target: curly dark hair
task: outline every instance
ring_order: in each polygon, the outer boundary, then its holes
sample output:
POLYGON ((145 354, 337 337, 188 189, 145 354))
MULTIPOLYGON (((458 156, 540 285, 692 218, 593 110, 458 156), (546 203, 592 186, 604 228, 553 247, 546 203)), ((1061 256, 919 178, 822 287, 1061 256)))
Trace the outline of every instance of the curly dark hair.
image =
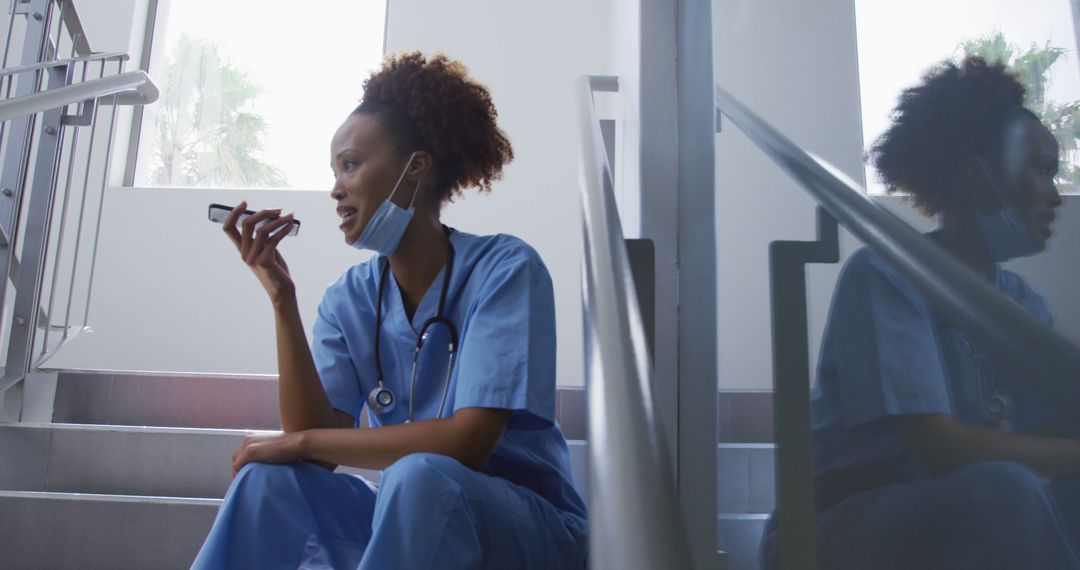
POLYGON ((399 153, 425 149, 433 158, 432 176, 439 201, 449 201, 468 187, 478 187, 482 191, 490 191, 492 181, 501 178, 503 166, 513 159, 513 151, 507 136, 496 124, 497 112, 486 87, 470 78, 464 65, 439 53, 428 60, 421 52, 410 52, 387 58, 380 69, 365 80, 363 100, 353 113, 377 116, 392 135, 399 153))
POLYGON ((893 124, 876 142, 868 154, 889 192, 906 191, 913 195, 916 206, 931 216, 945 208, 959 175, 971 158, 980 158, 995 166, 1000 165, 1005 130, 1014 119, 1021 116, 1039 120, 1033 113, 1023 107, 1025 88, 1000 60, 992 64, 979 57, 968 57, 959 64, 944 62, 929 71, 921 83, 903 91, 892 114, 893 124))

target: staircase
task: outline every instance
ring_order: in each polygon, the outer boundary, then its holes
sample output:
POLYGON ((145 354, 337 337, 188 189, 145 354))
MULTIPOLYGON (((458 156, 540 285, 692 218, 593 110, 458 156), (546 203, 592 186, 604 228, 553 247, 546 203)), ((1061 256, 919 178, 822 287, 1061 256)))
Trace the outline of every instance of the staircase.
MULTIPOLYGON (((135 373, 62 372, 58 376, 51 423, 0 424, 0 513, 0 568, 188 568, 206 535, 230 481, 230 457, 245 436, 257 430, 277 430, 277 380, 268 376, 170 375, 135 373)), ((720 392, 717 400, 721 422, 718 432, 718 542, 728 554, 728 570, 757 569, 757 550, 764 522, 774 506, 771 392, 720 392)), ((556 404, 557 417, 568 439, 575 480, 585 494, 587 445, 585 440, 584 395, 580 388, 559 388, 556 404)), ((338 468, 377 480, 379 472, 338 468)))
MULTIPOLYGON (((231 456, 247 433, 277 429, 277 385, 273 377, 223 376, 173 376, 132 373, 67 373, 58 375, 52 423, 0 424, 0 511, 0 567, 6 568, 163 569, 189 567, 210 527, 231 478, 231 456)), ((556 409, 569 439, 576 481, 583 490, 586 477, 582 390, 560 389, 556 409)), ((379 472, 338 468, 377 480, 379 472)))

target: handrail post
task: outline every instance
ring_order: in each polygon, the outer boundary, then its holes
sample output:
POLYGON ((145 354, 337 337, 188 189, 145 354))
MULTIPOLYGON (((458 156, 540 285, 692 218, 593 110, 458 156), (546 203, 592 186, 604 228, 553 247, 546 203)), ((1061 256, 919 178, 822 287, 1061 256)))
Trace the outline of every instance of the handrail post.
MULTIPOLYGON (((0 379, 0 392, 23 379, 30 369, 36 326, 38 321, 42 285, 53 203, 60 166, 59 161, 63 136, 62 127, 63 106, 42 113, 34 171, 23 242, 19 273, 16 280, 16 296, 13 308, 11 331, 4 374, 0 379)), ((55 88, 67 84, 70 79, 71 67, 48 67, 49 78, 48 87, 55 88)))
MULTIPOLYGON (((18 232, 19 212, 25 186, 36 116, 27 116, 10 121, 7 130, 6 150, 0 175, 0 307, 4 307, 8 281, 18 263, 15 253, 15 239, 18 232)), ((49 25, 53 0, 32 0, 25 4, 10 3, 11 10, 26 14, 26 21, 20 63, 26 65, 40 63, 49 39, 49 25)), ((22 374, 14 375, 11 370, 6 370, 0 381, 0 395, 3 395, 4 417, 18 416, 21 399, 17 391, 4 395, 13 385, 23 378, 22 374)), ((17 96, 29 95, 37 91, 43 70, 28 70, 18 74, 17 96)), ((11 326, 8 339, 15 337, 15 326, 11 326)), ((10 314, 2 314, 0 318, 7 320, 14 319, 10 314)), ((17 80, 14 76, 8 78, 10 91, 10 82, 17 80)))
POLYGON ((776 478, 777 484, 777 538, 780 570, 813 570, 817 563, 814 518, 814 497, 810 401, 810 383, 805 264, 810 263, 836 263, 839 259, 838 229, 835 219, 819 206, 817 210, 817 242, 772 241, 769 248, 774 380, 774 426, 777 444, 776 478))

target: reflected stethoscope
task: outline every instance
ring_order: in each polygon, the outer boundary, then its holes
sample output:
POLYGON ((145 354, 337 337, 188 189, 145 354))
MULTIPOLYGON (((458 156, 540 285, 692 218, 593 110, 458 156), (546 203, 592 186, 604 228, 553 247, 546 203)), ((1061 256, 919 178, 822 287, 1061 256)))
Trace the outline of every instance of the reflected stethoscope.
MULTIPOLYGON (((454 324, 444 316, 445 303, 453 269, 454 251, 453 245, 449 243, 449 255, 446 265, 436 315, 424 322, 419 331, 413 357, 409 393, 408 415, 406 423, 414 421, 413 408, 418 360, 421 350, 430 335, 428 330, 433 324, 444 324, 449 332, 449 361, 445 378, 442 395, 436 418, 441 417, 446 403, 458 342, 458 331, 454 324)), ((367 402, 372 411, 381 415, 392 411, 396 404, 396 395, 384 385, 379 347, 381 331, 383 292, 389 270, 388 259, 381 272, 377 299, 374 348, 376 373, 378 386, 369 393, 367 402)))
MULTIPOLYGON (((996 376, 992 382, 992 394, 984 396, 982 392, 983 382, 983 376, 980 363, 976 363, 977 370, 979 370, 977 380, 979 388, 979 395, 981 400, 982 412, 986 418, 994 422, 996 428, 1008 430, 1010 421, 1014 414, 1014 404, 1013 400, 1000 385, 999 380, 996 376)), ((975 343, 965 339, 968 349, 973 352, 977 360, 987 357, 977 349, 975 343)))

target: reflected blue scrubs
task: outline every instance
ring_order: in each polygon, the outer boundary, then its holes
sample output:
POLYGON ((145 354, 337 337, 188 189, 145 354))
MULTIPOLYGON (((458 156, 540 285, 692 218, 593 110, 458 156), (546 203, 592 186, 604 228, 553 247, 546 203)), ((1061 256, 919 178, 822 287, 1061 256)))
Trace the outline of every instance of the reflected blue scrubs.
MULTIPOLYGON (((244 467, 231 486, 194 568, 584 568, 586 563, 586 510, 574 487, 566 442, 554 418, 555 372, 555 322, 552 284, 548 272, 535 251, 519 239, 503 235, 481 237, 454 231, 449 236, 456 253, 447 298, 446 315, 459 329, 461 343, 451 380, 444 418, 461 408, 482 407, 512 410, 509 424, 487 464, 478 473, 447 457, 431 454, 408 455, 386 469, 378 486, 352 475, 333 473, 307 463, 280 465, 253 463, 244 467)), ((312 352, 322 382, 334 407, 356 417, 376 383, 373 342, 380 262, 378 257, 348 269, 323 295, 313 333, 312 352)), ((372 426, 403 423, 407 417, 413 351, 420 324, 435 315, 443 278, 440 272, 409 321, 396 280, 389 277, 384 294, 380 352, 385 384, 398 397, 395 409, 383 415, 368 412, 372 426)), ((445 343, 428 342, 421 354, 413 406, 417 421, 435 417, 443 391, 447 359, 445 343)))
MULTIPOLYGON (((1080 568, 1080 479, 1073 477, 1050 482, 1024 466, 1008 462, 981 462, 934 478, 907 448, 893 417, 915 414, 948 414, 967 424, 1022 432, 1053 418, 1017 377, 1013 377, 964 332, 951 325, 885 261, 866 248, 854 253, 838 279, 823 342, 812 402, 819 567, 841 569, 890 568, 1055 568, 1080 568), (993 416, 985 404, 994 395, 1012 401, 1011 418, 993 416)), ((994 280, 996 287, 1050 326, 1053 320, 1043 300, 1019 275, 996 266, 994 280)), ((762 545, 763 567, 774 567, 776 538, 771 520, 762 545)))

